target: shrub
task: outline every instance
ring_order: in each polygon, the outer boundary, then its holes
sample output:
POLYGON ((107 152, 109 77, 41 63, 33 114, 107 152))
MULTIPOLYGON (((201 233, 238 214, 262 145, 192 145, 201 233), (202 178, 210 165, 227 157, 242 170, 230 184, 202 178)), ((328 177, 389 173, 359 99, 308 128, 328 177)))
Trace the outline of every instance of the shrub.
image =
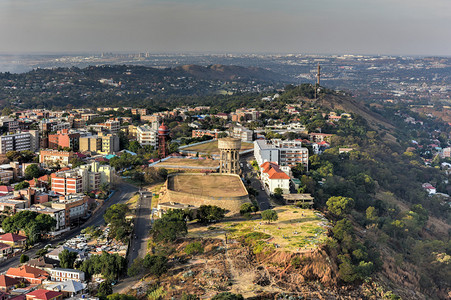
POLYGON ((201 243, 199 242, 195 242, 188 244, 185 248, 185 253, 188 255, 193 255, 200 254, 204 252, 204 249, 201 243))

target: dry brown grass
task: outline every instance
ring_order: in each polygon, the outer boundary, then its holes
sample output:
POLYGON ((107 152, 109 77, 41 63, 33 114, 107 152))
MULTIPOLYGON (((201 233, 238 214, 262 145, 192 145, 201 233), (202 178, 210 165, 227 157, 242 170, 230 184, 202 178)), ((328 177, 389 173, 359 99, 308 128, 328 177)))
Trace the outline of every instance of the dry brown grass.
POLYGON ((172 186, 174 191, 193 194, 197 195, 217 197, 231 197, 246 196, 247 192, 244 187, 239 178, 234 176, 223 175, 219 176, 215 175, 192 175, 190 176, 176 176, 172 178, 172 186))

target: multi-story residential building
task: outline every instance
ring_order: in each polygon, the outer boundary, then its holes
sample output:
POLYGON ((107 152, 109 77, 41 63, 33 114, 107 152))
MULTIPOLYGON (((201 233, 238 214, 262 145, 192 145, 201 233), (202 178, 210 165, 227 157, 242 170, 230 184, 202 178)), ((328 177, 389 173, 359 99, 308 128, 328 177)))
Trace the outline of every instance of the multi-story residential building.
POLYGON ((275 163, 267 161, 261 165, 261 179, 266 188, 269 189, 270 193, 274 193, 277 188, 282 189, 283 193, 286 194, 290 193, 290 176, 286 173, 275 163))
POLYGON ((71 194, 82 193, 87 191, 87 170, 83 170, 78 168, 77 169, 73 169, 65 171, 56 172, 51 175, 51 190, 59 194, 66 195, 71 194))
POLYGON ((61 209, 65 211, 65 222, 66 226, 70 226, 71 223, 79 221, 79 219, 87 215, 88 209, 88 203, 89 197, 81 193, 77 194, 71 194, 59 197, 61 198, 57 201, 51 202, 51 207, 55 209, 61 209))
POLYGON ((306 168, 308 168, 308 158, 309 156, 307 148, 303 147, 301 142, 297 141, 291 141, 276 139, 272 140, 260 140, 254 141, 254 155, 258 164, 261 165, 265 162, 273 162, 280 166, 286 166, 293 167, 300 163, 306 168))
POLYGON ((140 120, 143 122, 159 122, 161 121, 161 117, 157 115, 140 115, 140 120))
POLYGON ((113 120, 109 120, 104 123, 100 123, 99 125, 100 125, 106 129, 110 132, 116 134, 120 131, 120 122, 118 121, 113 120))
POLYGON ((252 142, 254 139, 254 131, 246 128, 242 126, 235 126, 232 131, 231 133, 231 137, 238 138, 240 139, 244 142, 252 142))
POLYGON ((18 130, 19 130, 20 126, 19 125, 19 121, 18 121, 14 118, 4 117, 0 117, 0 126, 5 127, 7 128, 8 132, 14 132, 18 130))
POLYGON ((73 280, 81 282, 81 281, 85 281, 85 273, 82 271, 71 269, 55 268, 49 270, 51 281, 56 281, 58 282, 68 280, 73 280))
POLYGON ((214 139, 218 139, 218 136, 221 131, 220 131, 217 129, 211 130, 207 130, 196 129, 192 130, 192 136, 193 138, 207 136, 213 137, 214 139))
POLYGON ((69 133, 69 129, 64 129, 59 131, 55 134, 49 134, 48 137, 48 147, 51 149, 58 149, 58 147, 65 148, 70 148, 75 151, 79 150, 78 149, 80 134, 78 133, 69 133))
POLYGON ((82 137, 81 136, 80 141, 79 148, 81 152, 85 151, 89 151, 97 153, 107 154, 111 154, 120 150, 119 141, 119 137, 114 134, 109 134, 99 133, 98 135, 82 137))
POLYGON ((88 121, 93 119, 100 116, 98 115, 100 114, 88 113, 83 113, 85 114, 81 114, 81 119, 84 121, 88 121))
POLYGON ((83 165, 78 168, 64 171, 60 171, 52 174, 51 187, 52 191, 64 195, 86 192, 99 189, 100 185, 105 183, 110 184, 114 184, 115 171, 110 165, 101 165, 97 162, 90 163, 92 164, 83 165))
POLYGON ((309 138, 312 142, 316 142, 317 143, 325 141, 329 143, 330 143, 331 139, 331 138, 333 135, 334 134, 316 133, 309 133, 309 138))
POLYGON ((11 170, 6 170, 0 169, 0 182, 5 184, 9 184, 12 179, 13 181, 14 176, 14 172, 11 170))
POLYGON ((71 124, 69 122, 65 122, 61 120, 42 120, 39 124, 39 129, 43 132, 48 132, 46 133, 59 131, 65 129, 69 129, 71 128, 71 124))
POLYGON ((54 230, 54 231, 58 231, 63 229, 66 227, 65 220, 65 210, 63 209, 56 209, 41 205, 33 205, 29 208, 22 209, 36 212, 41 214, 45 214, 50 216, 56 220, 56 224, 54 230))
POLYGON ((142 146, 146 146, 148 145, 153 146, 155 150, 158 146, 158 135, 157 130, 154 129, 147 125, 143 125, 145 126, 138 126, 137 129, 137 139, 138 143, 142 146))
POLYGON ((132 108, 131 111, 133 115, 147 115, 148 111, 147 109, 143 108, 142 109, 138 108, 132 108))
POLYGON ((28 150, 32 151, 36 150, 32 147, 32 135, 28 132, 24 132, 22 133, 12 134, 8 135, 0 136, 0 154, 5 154, 9 151, 23 151, 28 150))
POLYGON ((47 150, 41 150, 40 155, 40 164, 46 167, 50 167, 55 166, 64 167, 68 165, 71 159, 75 157, 75 153, 71 151, 67 151, 47 150))
POLYGON ((3 212, 9 212, 14 213, 19 210, 28 207, 28 202, 23 200, 17 200, 15 195, 7 195, 0 197, 0 211, 3 212))

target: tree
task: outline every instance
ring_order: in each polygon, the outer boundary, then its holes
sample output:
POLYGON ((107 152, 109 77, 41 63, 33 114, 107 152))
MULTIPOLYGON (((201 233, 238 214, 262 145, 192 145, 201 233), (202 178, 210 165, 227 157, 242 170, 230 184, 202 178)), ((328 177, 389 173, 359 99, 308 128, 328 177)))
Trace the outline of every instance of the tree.
POLYGON ((143 263, 144 268, 148 270, 150 274, 159 277, 168 271, 168 260, 165 256, 157 255, 153 255, 147 254, 144 258, 142 263, 143 263))
POLYGON ((2 116, 9 116, 12 112, 11 108, 7 107, 3 108, 2 112, 2 116))
POLYGON ((262 211, 261 215, 263 220, 267 220, 269 224, 272 221, 277 221, 278 219, 278 215, 276 211, 271 209, 267 209, 269 210, 262 211))
POLYGON ((96 274, 100 274, 106 279, 111 281, 117 279, 126 269, 126 259, 121 256, 117 254, 110 254, 103 251, 101 255, 93 255, 88 259, 84 261, 80 267, 81 271, 85 272, 87 280, 90 280, 91 276, 96 274))
POLYGON ((126 216, 129 211, 127 204, 114 204, 107 209, 104 215, 105 222, 109 224, 110 228, 109 237, 113 238, 119 241, 128 242, 129 236, 131 232, 131 227, 130 223, 126 218, 126 216))
POLYGON ((29 188, 29 182, 25 181, 23 181, 19 183, 14 186, 14 190, 16 191, 27 188, 28 186, 29 188))
POLYGON ((111 295, 113 293, 113 289, 110 281, 108 280, 101 282, 100 284, 97 291, 97 297, 101 298, 102 299, 107 299, 107 296, 111 295))
POLYGON ((214 300, 244 300, 244 297, 240 294, 235 294, 228 292, 223 292, 221 293, 216 295, 211 299, 214 300))
POLYGON ((77 252, 73 252, 69 251, 66 249, 65 249, 58 255, 60 262, 61 269, 62 268, 73 268, 78 255, 77 256, 77 252))
POLYGON ((43 249, 39 249, 36 253, 37 258, 38 257, 42 257, 49 252, 48 251, 46 248, 41 248, 43 249))
POLYGON ((31 165, 27 166, 25 170, 25 177, 29 180, 33 178, 37 178, 41 175, 41 171, 36 163, 31 165))
POLYGON ((201 205, 198 211, 197 216, 197 217, 201 223, 207 223, 217 221, 223 219, 225 215, 226 210, 214 205, 201 205))
POLYGON ((154 224, 152 228, 151 233, 152 239, 156 242, 164 241, 167 242, 173 242, 179 237, 183 236, 187 234, 186 216, 182 210, 170 210, 162 216, 162 218, 155 220, 154 224))
POLYGON ((137 153, 139 149, 143 148, 142 147, 139 143, 140 142, 134 141, 130 141, 132 142, 129 142, 128 150, 132 152, 137 153))
POLYGON ((12 216, 5 218, 2 223, 2 227, 5 232, 17 233, 20 231, 24 231, 27 237, 27 241, 29 244, 33 244, 41 239, 42 235, 50 231, 54 228, 56 224, 56 220, 49 215, 45 214, 40 214, 36 212, 32 211, 25 210, 19 212, 12 216))
POLYGON ((109 295, 107 296, 107 300, 137 300, 137 298, 133 296, 125 294, 114 293, 114 294, 109 295))
POLYGON ((332 196, 334 197, 331 197, 327 200, 326 204, 330 212, 335 215, 339 217, 343 217, 346 214, 350 212, 350 211, 354 206, 354 201, 352 198, 339 196, 332 196))
POLYGON ((250 214, 250 213, 258 211, 258 207, 257 207, 251 203, 243 203, 240 207, 240 213, 241 215, 250 214))
POLYGON ((28 261, 29 261, 29 257, 27 255, 23 254, 20 256, 20 263, 24 263, 28 261))

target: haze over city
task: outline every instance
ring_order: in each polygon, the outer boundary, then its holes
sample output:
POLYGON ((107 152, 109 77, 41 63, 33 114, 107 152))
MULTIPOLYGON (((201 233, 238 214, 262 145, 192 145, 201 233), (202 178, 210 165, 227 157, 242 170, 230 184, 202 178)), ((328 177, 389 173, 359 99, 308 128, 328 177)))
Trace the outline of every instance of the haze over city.
POLYGON ((106 51, 145 52, 221 52, 260 53, 264 52, 281 53, 317 53, 332 54, 336 53, 414 55, 449 55, 451 48, 450 30, 451 2, 444 0, 420 0, 372 1, 368 0, 270 1, 266 0, 228 1, 207 0, 185 1, 180 0, 158 1, 131 0, 127 1, 106 0, 82 1, 56 0, 34 1, 26 0, 0 1, 0 27, 4 29, 0 33, 0 52, 11 54, 19 53, 92 52, 106 51))

